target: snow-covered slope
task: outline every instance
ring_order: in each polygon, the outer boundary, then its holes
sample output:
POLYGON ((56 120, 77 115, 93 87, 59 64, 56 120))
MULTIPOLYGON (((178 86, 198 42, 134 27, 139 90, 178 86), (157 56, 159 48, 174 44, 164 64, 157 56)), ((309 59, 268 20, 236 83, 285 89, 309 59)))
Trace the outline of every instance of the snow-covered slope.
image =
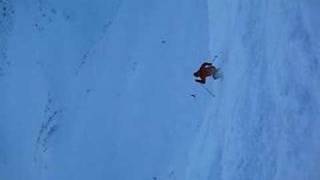
POLYGON ((218 180, 303 179, 314 180, 319 179, 320 123, 317 116, 319 112, 319 42, 320 24, 318 20, 320 4, 317 0, 304 1, 204 0, 195 1, 187 0, 68 0, 27 0, 23 1, 1 0, 0 8, 0 179, 9 180, 151 180, 218 180), (192 74, 205 59, 217 56, 216 64, 222 69, 224 77, 216 81, 209 81, 206 87, 215 93, 214 98, 192 80, 192 74))
POLYGON ((27 1, 6 1, 15 13, 6 19, 9 23, 1 25, 3 29, 1 36, 2 49, 6 54, 6 58, 1 58, 1 113, 0 179, 10 180, 31 179, 74 180, 87 179, 134 180, 158 178, 173 178, 178 174, 183 174, 187 158, 189 142, 203 117, 206 105, 209 101, 202 95, 196 100, 189 95, 198 92, 199 87, 193 83, 192 73, 200 62, 208 56, 208 18, 206 1, 165 1, 85 0, 64 1, 60 0, 29 0, 27 1))
POLYGON ((320 100, 319 85, 320 79, 319 65, 320 51, 319 36, 320 24, 318 20, 320 3, 316 1, 250 1, 209 1, 210 47, 210 52, 215 53, 221 52, 221 64, 224 74, 224 80, 220 83, 215 83, 213 87, 217 97, 207 109, 206 117, 199 133, 195 139, 194 146, 190 152, 189 163, 185 179, 203 179, 246 180, 295 179, 299 180, 306 179, 315 180, 320 178, 319 167, 320 137, 319 126, 320 100))

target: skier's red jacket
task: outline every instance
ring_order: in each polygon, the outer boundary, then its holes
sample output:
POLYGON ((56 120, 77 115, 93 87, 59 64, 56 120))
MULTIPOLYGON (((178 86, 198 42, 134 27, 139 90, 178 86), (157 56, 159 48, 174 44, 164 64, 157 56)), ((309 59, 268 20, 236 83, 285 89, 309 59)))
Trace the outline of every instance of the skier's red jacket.
POLYGON ((212 65, 212 63, 208 63, 207 62, 203 63, 198 71, 194 73, 195 78, 196 77, 199 77, 200 79, 201 80, 196 79, 195 81, 200 83, 205 84, 206 80, 206 77, 213 76, 214 76, 217 70, 215 66, 212 65))

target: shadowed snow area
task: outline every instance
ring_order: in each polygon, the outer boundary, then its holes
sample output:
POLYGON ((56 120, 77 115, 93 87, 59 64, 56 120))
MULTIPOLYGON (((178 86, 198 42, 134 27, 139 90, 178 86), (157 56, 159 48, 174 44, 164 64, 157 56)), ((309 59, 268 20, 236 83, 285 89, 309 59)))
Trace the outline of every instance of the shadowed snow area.
POLYGON ((316 0, 303 1, 299 0, 160 0, 28 0, 22 1, 0 0, 0 179, 9 180, 209 180, 320 180, 320 118, 320 70, 320 2, 316 0), (203 87, 194 81, 192 75, 204 61, 215 57, 214 63, 221 71, 224 77, 214 80, 209 78, 203 87))

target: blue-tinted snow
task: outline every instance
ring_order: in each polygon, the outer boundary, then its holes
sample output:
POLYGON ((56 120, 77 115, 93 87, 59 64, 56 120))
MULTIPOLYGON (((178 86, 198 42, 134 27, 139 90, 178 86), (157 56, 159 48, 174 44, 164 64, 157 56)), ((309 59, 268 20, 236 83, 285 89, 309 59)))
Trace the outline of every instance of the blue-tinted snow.
POLYGON ((320 26, 319 15, 320 4, 317 0, 299 1, 214 0, 210 1, 172 0, 139 0, 135 1, 125 0, 28 0, 22 1, 0 0, 0 179, 9 180, 217 180, 320 180, 320 124, 318 115, 320 114, 319 71, 320 45, 319 40, 320 26), (192 74, 204 60, 218 56, 216 63, 223 73, 223 78, 215 81, 209 80, 206 87, 215 94, 214 98, 193 81, 192 74))

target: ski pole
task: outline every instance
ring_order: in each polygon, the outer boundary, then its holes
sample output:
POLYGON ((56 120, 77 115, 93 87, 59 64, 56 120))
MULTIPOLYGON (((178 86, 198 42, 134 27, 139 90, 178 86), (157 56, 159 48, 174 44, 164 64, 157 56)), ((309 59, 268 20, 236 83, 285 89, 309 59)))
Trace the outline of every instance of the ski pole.
POLYGON ((218 57, 218 55, 215 55, 213 59, 212 58, 212 62, 216 62, 215 61, 218 57))
POLYGON ((208 94, 214 98, 215 96, 209 89, 202 85, 200 86, 206 91, 207 91, 208 94))

